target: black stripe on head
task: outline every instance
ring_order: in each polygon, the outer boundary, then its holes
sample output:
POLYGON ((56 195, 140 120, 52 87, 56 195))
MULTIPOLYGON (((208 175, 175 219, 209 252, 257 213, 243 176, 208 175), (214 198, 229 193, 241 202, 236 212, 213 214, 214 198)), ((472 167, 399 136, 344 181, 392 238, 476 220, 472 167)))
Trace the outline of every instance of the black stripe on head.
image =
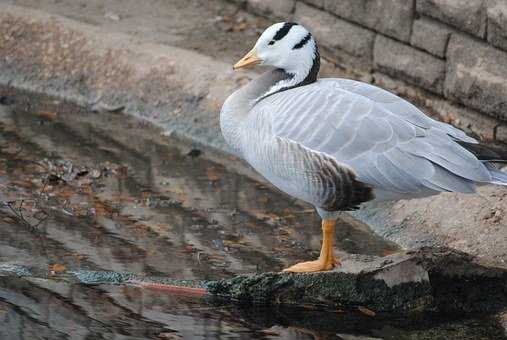
MULTIPOLYGON (((277 91, 264 96, 260 97, 257 102, 261 100, 277 93, 292 89, 300 86, 304 86, 313 83, 317 81, 318 75, 320 68, 320 55, 319 50, 317 45, 315 45, 314 57, 313 61, 312 66, 304 80, 297 84, 290 86, 282 88, 277 91)), ((282 69, 277 69, 276 72, 280 72, 284 75, 283 79, 289 79, 294 77, 294 75, 286 72, 282 69)))
POLYGON ((302 40, 295 45, 294 44, 293 49, 299 49, 305 46, 311 38, 312 37, 310 33, 308 33, 302 40))
POLYGON ((318 77, 318 75, 320 68, 320 54, 317 45, 315 47, 315 53, 312 66, 308 74, 301 84, 301 85, 305 85, 310 84, 316 81, 318 77))
POLYGON ((289 32, 292 27, 298 25, 297 23, 289 22, 285 22, 283 26, 277 31, 273 38, 273 40, 278 41, 284 38, 289 32))

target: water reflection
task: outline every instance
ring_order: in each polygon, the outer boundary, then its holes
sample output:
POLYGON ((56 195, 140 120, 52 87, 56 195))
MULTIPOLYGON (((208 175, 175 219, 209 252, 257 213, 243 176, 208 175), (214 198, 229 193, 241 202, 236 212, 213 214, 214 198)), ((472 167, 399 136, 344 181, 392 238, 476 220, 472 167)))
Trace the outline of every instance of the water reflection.
POLYGON ((5 339, 141 339, 149 338, 168 339, 366 339, 504 339, 503 331, 494 319, 480 318, 455 321, 429 316, 409 320, 374 317, 343 311, 281 308, 274 307, 257 308, 236 306, 215 301, 173 295, 136 287, 105 285, 90 286, 71 284, 44 279, 0 277, 0 338, 5 339))
MULTIPOLYGON (((320 228, 315 213, 296 204, 285 196, 246 177, 238 175, 194 153, 188 155, 179 148, 168 147, 153 140, 140 123, 116 114, 108 116, 109 123, 125 127, 124 138, 131 139, 132 148, 124 147, 108 134, 89 127, 84 121, 104 118, 98 115, 48 101, 34 102, 31 96, 18 96, 16 105, 0 114, 0 201, 14 203, 0 207, 0 264, 25 266, 34 275, 23 277, 0 273, 0 339, 224 339, 367 339, 432 339, 431 332, 450 339, 501 338, 502 330, 493 319, 446 321, 429 318, 417 321, 391 320, 338 311, 241 307, 206 299, 190 298, 132 286, 77 284, 64 278, 67 272, 88 270, 122 272, 169 277, 177 279, 217 279, 239 273, 279 270, 290 263, 315 257, 320 247, 320 228)), ((338 247, 348 252, 381 255, 396 251, 396 247, 371 233, 365 225, 344 220, 338 236, 338 247)))
MULTIPOLYGON (((138 150, 123 148, 106 136, 89 131, 83 131, 58 121, 42 121, 40 117, 15 108, 13 114, 4 117, 2 138, 0 142, 13 148, 14 144, 23 152, 13 155, 3 153, 3 180, 10 189, 9 199, 24 197, 26 203, 43 188, 52 204, 50 217, 38 227, 39 233, 33 236, 30 230, 21 231, 28 236, 12 235, 18 226, 8 225, 3 228, 4 240, 15 238, 38 238, 37 244, 44 243, 46 254, 39 254, 44 258, 52 258, 68 265, 67 269, 96 269, 164 275, 190 279, 217 278, 237 273, 278 270, 295 261, 313 257, 319 248, 320 236, 319 221, 313 211, 294 205, 290 199, 245 177, 229 172, 218 164, 185 155, 174 149, 140 140, 136 142, 138 150), (44 186, 41 179, 47 176, 48 169, 63 163, 72 168, 87 166, 101 171, 99 178, 79 178, 44 186), (58 254, 66 251, 75 255, 76 263, 68 255, 58 254), (34 166, 32 161, 49 165, 45 167, 34 166)), ((381 255, 396 249, 393 245, 374 235, 362 225, 343 222, 337 246, 351 252, 381 255)), ((29 254, 38 250, 28 249, 29 254)))

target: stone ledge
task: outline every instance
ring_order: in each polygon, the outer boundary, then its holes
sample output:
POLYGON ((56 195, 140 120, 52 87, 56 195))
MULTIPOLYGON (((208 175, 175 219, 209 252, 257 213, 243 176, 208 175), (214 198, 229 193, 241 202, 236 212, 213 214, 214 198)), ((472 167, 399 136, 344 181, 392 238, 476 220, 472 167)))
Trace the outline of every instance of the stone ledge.
POLYGON ((486 32, 486 26, 487 20, 485 0, 457 0, 453 1, 443 0, 417 0, 416 5, 417 12, 429 16, 458 28, 481 38, 485 38, 486 32))
POLYGON ((373 45, 375 34, 374 32, 363 28, 338 18, 326 12, 298 2, 296 6, 295 16, 295 20, 308 27, 313 33, 317 40, 323 47, 328 49, 332 52, 338 64, 345 66, 352 66, 367 70, 372 69, 372 61, 373 45))
POLYGON ((507 51, 507 3, 503 0, 488 0, 487 18, 488 22, 487 30, 487 34, 488 42, 502 49, 507 51))
POLYGON ((507 53, 501 51, 482 42, 477 41, 464 35, 457 34, 453 34, 450 39, 447 54, 447 66, 446 77, 444 86, 445 95, 464 104, 487 114, 505 121, 507 117, 507 84, 505 75, 507 75, 507 53))
POLYGON ((382 0, 352 0, 330 1, 328 0, 324 2, 324 9, 344 19, 349 20, 399 40, 409 42, 413 17, 414 0, 392 0, 388 1, 382 0))
POLYGON ((440 94, 443 93, 443 84, 445 73, 445 62, 431 55, 383 36, 378 35, 375 42, 374 49, 374 68, 397 78, 406 79, 407 82, 420 86, 432 92, 440 94))
POLYGON ((503 311, 507 306, 507 288, 505 284, 507 277, 507 269, 482 264, 466 254, 444 248, 424 248, 411 252, 391 255, 379 258, 351 255, 343 260, 343 267, 333 271, 309 274, 287 273, 268 273, 253 275, 243 275, 204 284, 211 294, 230 298, 241 303, 254 304, 283 304, 300 305, 311 304, 339 308, 365 307, 375 312, 392 313, 407 313, 417 311, 437 311, 451 313, 495 313, 503 311))
POLYGON ((290 17, 294 10, 296 1, 294 0, 245 0, 249 9, 250 8, 255 12, 261 15, 268 16, 274 16, 282 20, 287 21, 290 17))
POLYGON ((443 59, 445 56, 448 41, 452 32, 449 28, 442 24, 428 18, 424 17, 414 21, 411 39, 411 44, 432 54, 443 59))

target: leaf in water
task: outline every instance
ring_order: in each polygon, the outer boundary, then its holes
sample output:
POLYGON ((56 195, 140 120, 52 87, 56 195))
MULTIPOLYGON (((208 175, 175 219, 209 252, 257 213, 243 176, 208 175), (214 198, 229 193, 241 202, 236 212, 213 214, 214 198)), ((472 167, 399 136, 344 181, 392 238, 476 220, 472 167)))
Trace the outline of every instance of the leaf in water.
POLYGON ((120 166, 115 169, 115 173, 117 174, 119 178, 127 178, 128 172, 128 167, 124 165, 120 166))
POLYGON ((95 215, 100 217, 103 216, 111 216, 112 214, 112 209, 106 205, 99 201, 95 200, 94 204, 95 214, 95 215))
POLYGON ((269 201, 269 197, 267 195, 263 195, 265 196, 262 196, 258 198, 258 202, 262 204, 267 204, 269 201))
POLYGON ((58 264, 58 263, 49 266, 49 269, 52 274, 57 273, 61 273, 66 271, 66 266, 62 264, 58 264))
POLYGON ((78 253, 72 253, 72 255, 77 262, 79 262, 85 259, 86 257, 85 255, 78 253))
POLYGON ((86 183, 84 184, 80 184, 81 189, 83 193, 88 194, 93 194, 93 191, 90 185, 88 184, 90 183, 86 183))
MULTIPOLYGON (((276 330, 267 329, 265 330, 258 331, 261 333, 266 336, 280 337, 280 332, 274 331, 276 330)), ((274 328, 276 327, 271 327, 274 328)))
POLYGON ((121 193, 119 194, 114 194, 112 195, 112 199, 114 202, 125 203, 133 203, 137 200, 135 198, 128 195, 128 194, 121 193))
POLYGON ((246 222, 245 221, 244 226, 251 229, 258 229, 258 225, 256 223, 252 222, 246 222))
POLYGON ((68 199, 75 195, 76 193, 71 190, 70 187, 65 187, 58 191, 57 196, 66 199, 68 199))
POLYGON ((30 180, 26 180, 27 179, 23 180, 14 180, 10 183, 13 185, 25 188, 31 188, 32 186, 32 182, 30 180))
POLYGON ((312 304, 302 304, 302 306, 301 307, 308 310, 318 310, 318 307, 316 305, 312 304))
POLYGON ((220 177, 216 171, 215 168, 208 168, 207 171, 207 177, 209 181, 214 182, 219 181, 220 179, 220 177))
MULTIPOLYGON (((233 237, 233 239, 227 239, 223 240, 223 243, 224 245, 232 247, 245 246, 249 245, 249 242, 241 235, 240 235, 236 237, 233 237)), ((230 237, 231 237, 231 235, 227 235, 230 237)))
POLYGON ((9 217, 4 217, 2 220, 2 221, 7 223, 12 224, 16 222, 13 218, 9 217))
POLYGON ((39 117, 43 118, 47 120, 52 120, 56 119, 57 115, 57 113, 52 111, 37 111, 39 112, 34 112, 35 115, 39 117))
POLYGON ((0 146, 0 149, 2 153, 6 153, 9 156, 13 156, 19 154, 22 150, 22 148, 16 144, 14 143, 8 143, 10 144, 0 146))
POLYGON ((172 228, 172 226, 166 223, 156 223, 155 226, 156 224, 156 229, 165 231, 173 229, 172 228))
POLYGON ((382 252, 382 256, 386 256, 394 254, 399 251, 395 249, 384 249, 382 252))
POLYGON ((363 306, 359 306, 358 309, 360 312, 368 316, 372 317, 376 316, 376 313, 373 311, 363 306))
POLYGON ((144 199, 148 199, 152 197, 153 196, 155 195, 150 191, 144 191, 142 192, 141 193, 141 197, 144 199))
POLYGON ((171 339, 181 339, 181 337, 172 333, 168 332, 163 332, 165 333, 160 333, 158 336, 159 339, 164 339, 162 340, 171 339))
POLYGON ((197 249, 192 246, 194 245, 186 245, 184 248, 183 252, 186 253, 193 253, 197 251, 197 249))

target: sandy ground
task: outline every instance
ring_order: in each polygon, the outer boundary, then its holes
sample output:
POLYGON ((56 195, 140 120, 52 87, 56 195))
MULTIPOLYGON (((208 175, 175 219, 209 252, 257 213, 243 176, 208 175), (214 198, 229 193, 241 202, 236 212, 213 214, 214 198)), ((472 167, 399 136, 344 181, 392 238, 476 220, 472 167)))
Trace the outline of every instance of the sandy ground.
POLYGON ((198 0, 150 0, 146 1, 130 0, 0 0, 0 3, 5 3, 39 9, 100 27, 112 32, 126 33, 139 41, 170 45, 197 51, 203 54, 228 62, 232 62, 241 57, 249 49, 259 33, 269 24, 267 20, 253 16, 239 9, 237 5, 225 1, 215 0, 202 1, 198 0))

